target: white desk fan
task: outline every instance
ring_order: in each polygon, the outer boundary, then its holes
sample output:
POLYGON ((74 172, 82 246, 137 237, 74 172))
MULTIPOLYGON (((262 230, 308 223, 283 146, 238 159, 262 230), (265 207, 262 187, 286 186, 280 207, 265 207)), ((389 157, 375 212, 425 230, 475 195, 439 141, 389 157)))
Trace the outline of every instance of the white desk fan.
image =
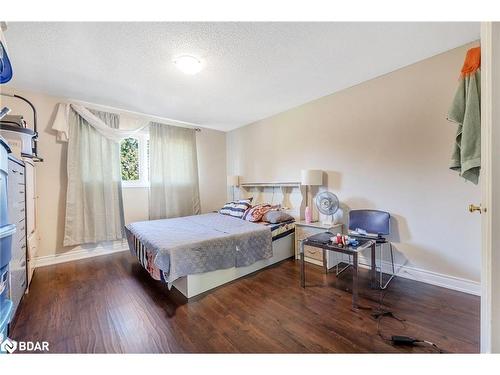
POLYGON ((328 219, 325 220, 321 223, 326 224, 333 224, 333 218, 334 214, 338 211, 339 207, 339 201, 338 197, 334 194, 328 191, 324 191, 317 194, 315 198, 315 202, 319 212, 324 215, 326 215, 328 219))

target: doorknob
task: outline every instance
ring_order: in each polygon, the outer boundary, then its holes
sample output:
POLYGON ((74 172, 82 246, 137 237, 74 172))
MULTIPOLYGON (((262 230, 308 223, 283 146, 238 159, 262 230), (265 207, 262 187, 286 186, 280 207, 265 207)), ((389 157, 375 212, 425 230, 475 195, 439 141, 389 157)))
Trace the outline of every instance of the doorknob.
POLYGON ((473 204, 469 204, 468 209, 470 213, 472 213, 476 211, 480 213, 481 215, 482 210, 481 205, 477 206, 473 204))

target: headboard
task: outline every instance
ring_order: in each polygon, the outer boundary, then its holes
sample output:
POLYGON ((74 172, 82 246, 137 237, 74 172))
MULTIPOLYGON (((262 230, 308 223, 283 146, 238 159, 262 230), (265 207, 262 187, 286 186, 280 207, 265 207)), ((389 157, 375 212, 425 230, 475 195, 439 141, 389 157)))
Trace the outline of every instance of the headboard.
POLYGON ((253 201, 252 204, 266 203, 277 204, 281 204, 285 212, 293 216, 296 220, 300 220, 304 218, 305 202, 305 187, 300 184, 300 182, 273 182, 269 183, 241 183, 239 187, 240 198, 253 197, 253 201))

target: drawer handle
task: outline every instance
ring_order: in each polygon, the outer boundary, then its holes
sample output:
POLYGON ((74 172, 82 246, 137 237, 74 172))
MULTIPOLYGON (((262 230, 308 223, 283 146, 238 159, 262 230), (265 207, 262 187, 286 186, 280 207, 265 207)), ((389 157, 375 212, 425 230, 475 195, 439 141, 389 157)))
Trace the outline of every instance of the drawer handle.
POLYGON ((11 171, 14 173, 18 173, 18 171, 13 169, 11 171))
POLYGON ((308 252, 312 254, 315 254, 319 252, 321 250, 313 249, 315 250, 309 249, 307 249, 307 253, 308 252))
POLYGON ((21 263, 20 261, 20 266, 23 267, 27 266, 26 265, 26 261, 24 259, 21 263))
POLYGON ((26 284, 26 283, 24 280, 21 284, 21 287, 24 288, 25 288, 26 284))

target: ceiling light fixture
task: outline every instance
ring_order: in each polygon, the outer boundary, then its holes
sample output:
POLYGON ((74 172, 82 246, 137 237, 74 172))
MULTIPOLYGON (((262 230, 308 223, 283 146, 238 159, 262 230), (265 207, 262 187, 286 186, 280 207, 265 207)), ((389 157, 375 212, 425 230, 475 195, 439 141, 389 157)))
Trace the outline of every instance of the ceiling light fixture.
POLYGON ((177 68, 184 73, 189 75, 193 75, 201 71, 202 67, 202 62, 197 58, 193 56, 189 55, 181 55, 183 56, 176 57, 173 61, 177 68))

